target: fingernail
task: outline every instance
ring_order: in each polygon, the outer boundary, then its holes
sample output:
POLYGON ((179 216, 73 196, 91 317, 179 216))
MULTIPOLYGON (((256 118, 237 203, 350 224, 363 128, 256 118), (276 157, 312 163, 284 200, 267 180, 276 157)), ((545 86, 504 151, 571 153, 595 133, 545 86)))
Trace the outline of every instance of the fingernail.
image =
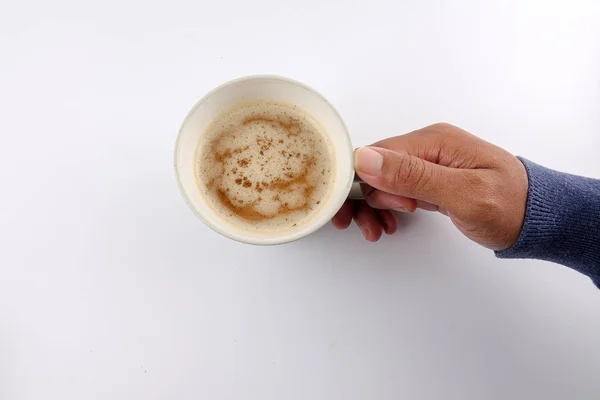
POLYGON ((399 212, 403 212, 406 213, 410 212, 410 211, 403 207, 396 207, 398 208, 394 208, 392 209, 399 212))
POLYGON ((380 172, 382 167, 383 162, 383 158, 382 154, 374 150, 367 147, 357 148, 355 160, 355 167, 357 171, 367 175, 377 176, 380 172))
POLYGON ((370 235, 370 230, 366 228, 362 228, 361 230, 363 235, 367 240, 370 235))

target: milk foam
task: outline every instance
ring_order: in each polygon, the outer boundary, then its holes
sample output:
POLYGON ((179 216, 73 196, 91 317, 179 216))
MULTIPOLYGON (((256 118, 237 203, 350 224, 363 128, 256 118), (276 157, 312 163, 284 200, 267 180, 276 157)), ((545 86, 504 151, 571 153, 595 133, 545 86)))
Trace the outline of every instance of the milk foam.
POLYGON ((323 129, 314 118, 295 106, 280 102, 261 100, 237 105, 219 115, 207 129, 196 153, 196 172, 198 185, 214 208, 232 222, 245 228, 260 229, 279 229, 295 227, 323 207, 332 186, 334 158, 331 144, 323 129))

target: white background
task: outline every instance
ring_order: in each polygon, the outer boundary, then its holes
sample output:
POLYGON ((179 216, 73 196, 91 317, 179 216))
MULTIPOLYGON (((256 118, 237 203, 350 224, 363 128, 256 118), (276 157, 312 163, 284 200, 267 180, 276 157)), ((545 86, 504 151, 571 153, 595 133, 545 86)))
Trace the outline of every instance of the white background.
POLYGON ((345 119, 357 146, 439 121, 452 122, 515 153, 560 170, 600 178, 600 14, 595 1, 362 1, 140 1, 0 1, 0 399, 329 399, 597 399, 600 392, 600 291, 585 277, 564 267, 543 262, 501 260, 461 236, 443 216, 421 212, 400 218, 401 232, 370 245, 355 227, 342 233, 328 227, 299 242, 269 249, 242 245, 217 236, 192 215, 178 193, 173 174, 172 153, 176 132, 187 111, 203 93, 231 78, 254 73, 276 73, 306 82, 329 97, 345 119))

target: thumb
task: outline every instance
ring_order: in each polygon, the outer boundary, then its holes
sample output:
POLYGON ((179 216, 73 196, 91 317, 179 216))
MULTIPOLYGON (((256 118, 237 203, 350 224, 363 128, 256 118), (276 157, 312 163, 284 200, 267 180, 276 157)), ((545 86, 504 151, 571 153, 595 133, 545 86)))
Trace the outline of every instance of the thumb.
POLYGON ((360 178, 373 187, 382 191, 425 201, 440 206, 445 207, 450 199, 455 198, 451 192, 453 186, 452 181, 456 179, 454 170, 410 155, 376 147, 362 147, 355 150, 355 170, 360 178))

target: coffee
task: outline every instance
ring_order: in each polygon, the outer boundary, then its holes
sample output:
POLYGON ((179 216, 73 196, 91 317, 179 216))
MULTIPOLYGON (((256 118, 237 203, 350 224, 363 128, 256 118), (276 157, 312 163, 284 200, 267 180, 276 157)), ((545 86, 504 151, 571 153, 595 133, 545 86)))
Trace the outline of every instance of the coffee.
POLYGON ((206 130, 196 152, 196 173, 198 186, 213 207, 231 222, 242 228, 278 230, 296 227, 309 220, 326 203, 334 178, 334 154, 327 134, 315 119, 297 106, 280 102, 259 100, 239 104, 219 115, 206 130))

